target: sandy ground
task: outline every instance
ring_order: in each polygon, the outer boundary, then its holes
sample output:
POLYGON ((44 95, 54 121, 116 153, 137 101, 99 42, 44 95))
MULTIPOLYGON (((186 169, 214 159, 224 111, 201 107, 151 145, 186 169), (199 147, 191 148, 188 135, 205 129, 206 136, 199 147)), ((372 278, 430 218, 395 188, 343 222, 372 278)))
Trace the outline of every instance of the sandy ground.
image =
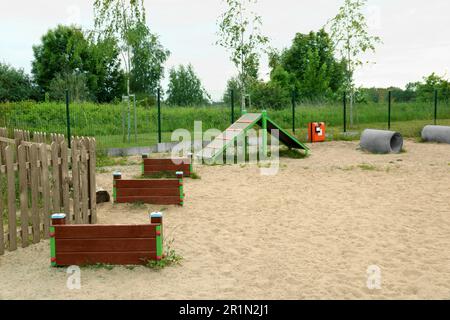
MULTIPOLYGON (((337 142, 313 145, 311 157, 303 160, 282 159, 279 175, 262 176, 257 165, 197 167, 201 180, 186 180, 186 206, 165 208, 165 236, 174 240, 174 248, 184 258, 182 265, 157 271, 144 268, 82 269, 82 289, 73 291, 66 289, 66 270, 49 268, 49 245, 47 241, 0 257, 0 299, 36 299, 242 299, 450 299, 450 150, 448 145, 424 144, 406 141, 407 152, 399 155, 370 155, 357 150, 356 142, 337 142), (368 290, 367 285, 367 269, 371 264, 381 267, 381 290, 368 290)), ((148 211, 164 209, 158 206, 134 207, 126 205, 103 204, 98 207, 100 223, 146 223, 148 211)), ((110 172, 99 174, 99 183, 103 188, 112 189, 110 172)), ((140 166, 121 168, 127 178, 139 173, 140 166)))

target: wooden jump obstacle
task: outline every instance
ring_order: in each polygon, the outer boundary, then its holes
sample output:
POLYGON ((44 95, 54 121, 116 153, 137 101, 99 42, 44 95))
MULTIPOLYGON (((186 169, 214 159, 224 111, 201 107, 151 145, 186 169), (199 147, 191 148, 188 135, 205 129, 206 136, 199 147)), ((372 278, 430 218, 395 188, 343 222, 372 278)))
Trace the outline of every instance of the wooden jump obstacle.
POLYGON ((115 203, 133 203, 140 202, 148 204, 169 205, 183 205, 184 201, 183 172, 176 172, 177 179, 156 179, 134 180, 122 180, 122 174, 116 171, 113 175, 113 198, 115 203))
POLYGON ((192 160, 188 158, 182 158, 160 159, 152 159, 148 158, 148 154, 143 154, 142 157, 143 161, 142 166, 142 175, 150 175, 160 173, 162 172, 173 173, 175 177, 175 172, 183 172, 185 177, 190 177, 192 171, 192 160))
POLYGON ((163 255, 163 243, 162 232, 163 218, 161 213, 152 213, 150 216, 150 224, 142 225, 66 225, 66 214, 54 214, 52 217, 52 224, 50 231, 51 265, 54 267, 75 265, 80 266, 100 264, 119 265, 144 265, 151 261, 158 261, 162 259, 163 255))

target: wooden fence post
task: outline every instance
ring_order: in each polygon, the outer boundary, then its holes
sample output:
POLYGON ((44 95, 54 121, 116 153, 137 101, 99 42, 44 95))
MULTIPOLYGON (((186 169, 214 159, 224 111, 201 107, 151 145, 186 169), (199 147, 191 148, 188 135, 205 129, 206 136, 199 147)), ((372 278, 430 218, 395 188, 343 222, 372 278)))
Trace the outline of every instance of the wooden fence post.
POLYGON ((62 198, 64 210, 66 213, 66 223, 68 224, 72 223, 72 219, 70 207, 69 180, 69 174, 68 176, 69 169, 68 162, 69 158, 68 151, 67 142, 63 141, 60 146, 61 148, 61 170, 62 192, 62 198))
POLYGON ((37 165, 38 159, 38 150, 36 144, 32 144, 30 151, 31 176, 31 198, 32 208, 31 212, 32 216, 33 234, 33 243, 40 243, 40 219, 38 205, 38 195, 39 189, 38 181, 39 173, 37 165))
POLYGON ((77 138, 74 138, 71 143, 72 147, 71 152, 72 150, 72 171, 73 193, 73 205, 75 221, 75 224, 80 224, 82 221, 80 214, 81 214, 80 209, 80 175, 79 164, 80 158, 79 143, 77 138))
POLYGON ((16 196, 15 179, 13 150, 13 146, 7 146, 5 150, 6 152, 6 161, 7 179, 7 183, 8 209, 8 224, 9 246, 9 250, 13 251, 17 249, 17 236, 16 213, 16 196))
MULTIPOLYGON (((4 191, 2 187, 2 160, 2 150, 0 147, 0 255, 3 255, 5 246, 4 243, 4 237, 3 218, 4 207, 3 202, 3 197, 4 191)), ((0 130, 0 134, 1 136, 1 132, 0 130)))
POLYGON ((29 224, 29 215, 28 200, 29 202, 28 193, 28 171, 26 161, 27 154, 26 149, 28 148, 21 144, 18 148, 18 159, 19 179, 20 197, 21 219, 21 231, 22 247, 24 248, 28 246, 29 238, 29 232, 28 228, 29 224))
POLYGON ((90 211, 90 224, 97 224, 96 203, 96 140, 93 138, 89 138, 89 174, 90 196, 89 194, 90 203, 89 207, 90 211))
POLYGON ((41 183, 43 202, 43 219, 44 225, 43 238, 48 240, 49 235, 50 217, 51 213, 50 206, 50 190, 48 166, 48 160, 47 145, 43 143, 39 145, 40 151, 41 175, 41 179, 42 185, 41 183))

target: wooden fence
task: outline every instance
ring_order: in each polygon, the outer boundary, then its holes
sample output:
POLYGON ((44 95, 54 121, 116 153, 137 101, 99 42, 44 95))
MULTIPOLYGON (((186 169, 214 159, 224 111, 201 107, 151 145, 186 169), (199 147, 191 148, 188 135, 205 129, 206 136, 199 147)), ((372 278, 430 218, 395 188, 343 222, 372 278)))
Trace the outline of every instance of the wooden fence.
POLYGON ((55 134, 31 133, 27 131, 17 130, 10 132, 5 128, 0 128, 0 255, 4 253, 5 249, 12 251, 16 250, 19 244, 23 247, 27 247, 31 243, 38 243, 42 239, 48 239, 50 232, 50 218, 53 213, 63 212, 67 214, 67 224, 96 223, 96 183, 95 179, 96 161, 95 153, 96 147, 95 139, 89 138, 72 138, 72 148, 69 149, 64 136, 55 134))

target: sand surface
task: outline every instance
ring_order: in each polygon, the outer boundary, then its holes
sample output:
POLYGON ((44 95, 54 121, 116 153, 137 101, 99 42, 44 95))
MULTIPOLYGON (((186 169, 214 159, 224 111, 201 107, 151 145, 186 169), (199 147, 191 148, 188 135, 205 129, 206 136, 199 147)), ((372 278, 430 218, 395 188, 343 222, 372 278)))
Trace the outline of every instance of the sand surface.
MULTIPOLYGON (((448 145, 426 144, 406 141, 406 152, 399 155, 370 155, 357 150, 356 142, 336 142, 312 145, 312 156, 304 160, 282 159, 279 175, 262 176, 257 165, 195 167, 202 180, 186 180, 186 200, 184 207, 138 206, 103 204, 98 207, 99 222, 104 224, 147 223, 147 211, 165 209, 165 237, 174 240, 173 247, 184 259, 181 265, 156 271, 142 267, 131 269, 116 266, 113 270, 99 269, 81 269, 82 290, 67 290, 65 269, 49 268, 49 241, 0 256, 0 299, 272 299, 450 299, 450 149, 448 145), (371 264, 381 267, 381 290, 367 289, 367 269, 371 264)), ((111 172, 119 168, 127 178, 139 174, 140 166, 116 167, 98 175, 99 186, 112 189, 111 172)))

